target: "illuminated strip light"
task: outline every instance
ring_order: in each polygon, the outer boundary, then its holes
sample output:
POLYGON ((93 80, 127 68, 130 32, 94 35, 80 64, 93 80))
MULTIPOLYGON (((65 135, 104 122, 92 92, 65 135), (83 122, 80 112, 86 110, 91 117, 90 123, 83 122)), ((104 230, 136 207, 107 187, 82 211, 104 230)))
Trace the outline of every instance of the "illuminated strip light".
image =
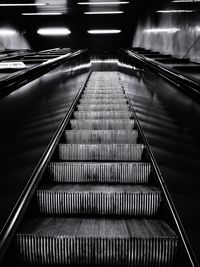
POLYGON ((155 29, 147 29, 142 32, 153 33, 175 33, 181 30, 178 28, 159 28, 155 29))
POLYGON ((44 12, 45 13, 40 12, 38 13, 22 13, 22 15, 27 16, 36 16, 43 15, 41 16, 46 15, 63 15, 63 13, 57 12, 50 12, 52 13, 44 12))
POLYGON ((160 10, 156 11, 156 13, 192 13, 196 11, 197 10, 160 10))
POLYGON ((9 29, 0 29, 0 35, 6 36, 10 36, 16 34, 16 31, 9 29))
POLYGON ((37 3, 39 4, 33 3, 26 4, 24 3, 19 3, 13 4, 3 3, 5 4, 0 4, 0 7, 19 7, 34 6, 44 6, 48 4, 46 3, 37 3))
POLYGON ((108 64, 113 63, 118 63, 118 60, 116 59, 110 59, 108 60, 91 60, 91 63, 104 63, 108 64))
POLYGON ((87 32, 90 34, 117 34, 121 32, 121 30, 115 29, 111 30, 111 29, 107 30, 88 30, 87 32))
POLYGON ((101 11, 103 12, 99 11, 100 12, 96 11, 98 12, 84 12, 84 14, 91 15, 104 15, 117 14, 121 14, 125 12, 123 11, 101 11))
POLYGON ((61 36, 68 35, 72 32, 69 29, 65 28, 42 28, 38 29, 37 33, 40 35, 47 36, 61 36))
POLYGON ((124 2, 120 1, 118 2, 114 1, 110 1, 112 2, 79 2, 76 4, 81 5, 118 5, 129 4, 129 2, 127 1, 122 1, 124 2))

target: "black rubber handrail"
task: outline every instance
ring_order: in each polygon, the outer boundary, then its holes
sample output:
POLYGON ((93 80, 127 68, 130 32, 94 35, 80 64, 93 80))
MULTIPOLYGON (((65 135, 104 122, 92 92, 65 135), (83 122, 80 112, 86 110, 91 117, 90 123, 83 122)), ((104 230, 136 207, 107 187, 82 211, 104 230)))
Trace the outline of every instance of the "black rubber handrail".
MULTIPOLYGON (((126 94, 129 105, 134 115, 134 118, 139 132, 143 141, 152 165, 153 169, 155 172, 156 177, 157 177, 163 193, 172 216, 180 237, 182 241, 184 248, 186 252, 191 265, 191 267, 198 267, 200 266, 197 260, 194 252, 186 233, 180 218, 174 204, 167 187, 165 183, 160 170, 153 154, 149 144, 146 137, 145 136, 139 121, 135 110, 128 94, 126 94)), ((124 91, 125 93, 125 90, 123 86, 123 84, 121 84, 124 91)))
POLYGON ((86 49, 84 50, 79 50, 72 53, 70 53, 70 52, 65 55, 59 56, 57 58, 49 60, 40 64, 16 73, 14 75, 7 77, 0 81, 0 98, 1 98, 7 95, 16 90, 20 87, 35 79, 62 64, 66 61, 71 60, 71 59, 84 53, 88 50, 86 49))
POLYGON ((6 253, 8 249, 18 227, 25 213, 34 194, 36 189, 40 182, 46 168, 57 146, 62 135, 77 104, 81 94, 86 85, 87 82, 90 76, 91 72, 89 72, 85 81, 81 86, 72 103, 66 115, 50 142, 48 146, 31 176, 29 180, 17 202, 9 217, 2 230, 0 234, 0 265, 3 261, 6 253))
POLYGON ((173 84, 188 95, 198 101, 200 101, 200 83, 197 82, 181 74, 171 70, 161 64, 156 62, 151 59, 145 57, 135 53, 129 50, 121 50, 125 53, 130 56, 130 57, 139 61, 148 67, 152 70, 157 74, 168 81, 169 82, 173 84))

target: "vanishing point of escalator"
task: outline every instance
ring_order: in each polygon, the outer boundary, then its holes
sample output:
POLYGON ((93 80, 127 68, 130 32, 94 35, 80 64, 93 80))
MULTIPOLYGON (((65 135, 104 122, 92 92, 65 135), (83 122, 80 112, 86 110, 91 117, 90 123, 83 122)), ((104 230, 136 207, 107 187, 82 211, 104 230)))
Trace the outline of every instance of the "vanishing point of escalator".
POLYGON ((17 233, 16 242, 16 249, 21 262, 27 265, 52 264, 104 266, 136 266, 140 267, 151 266, 173 266, 178 244, 178 238, 168 224, 159 217, 159 212, 162 201, 162 194, 160 189, 152 185, 150 181, 151 164, 142 161, 145 148, 143 144, 137 143, 138 134, 132 114, 120 82, 118 72, 93 72, 82 94, 76 109, 65 132, 65 143, 60 143, 58 148, 59 152, 59 162, 50 162, 48 169, 48 184, 44 185, 37 189, 36 197, 40 216, 33 218, 24 222, 17 233))

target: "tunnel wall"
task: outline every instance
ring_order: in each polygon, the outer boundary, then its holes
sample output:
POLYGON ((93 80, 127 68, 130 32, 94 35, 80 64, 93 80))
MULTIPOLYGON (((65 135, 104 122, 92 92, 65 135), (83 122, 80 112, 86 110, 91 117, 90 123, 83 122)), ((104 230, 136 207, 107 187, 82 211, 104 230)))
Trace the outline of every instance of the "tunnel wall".
POLYGON ((199 29, 200 22, 198 14, 194 13, 174 13, 170 14, 154 13, 146 19, 138 21, 132 45, 134 47, 140 47, 165 54, 170 54, 177 57, 181 58, 185 57, 191 60, 196 62, 200 62, 200 27, 199 29), (164 29, 169 29, 176 28, 179 30, 175 32, 152 32, 147 30, 158 29, 164 29))

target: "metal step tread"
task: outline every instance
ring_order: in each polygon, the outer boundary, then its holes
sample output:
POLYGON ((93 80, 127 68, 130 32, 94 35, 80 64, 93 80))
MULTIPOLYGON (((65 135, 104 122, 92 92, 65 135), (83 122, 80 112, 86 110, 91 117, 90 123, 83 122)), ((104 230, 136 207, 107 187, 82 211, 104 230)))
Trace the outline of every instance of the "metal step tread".
POLYGON ((121 162, 111 163, 103 163, 97 162, 99 163, 92 162, 88 163, 82 162, 50 162, 47 169, 50 181, 59 182, 64 182, 68 183, 72 182, 89 183, 128 183, 135 184, 148 183, 151 170, 151 164, 149 163, 136 162, 126 163, 121 162))
POLYGON ((81 104, 77 105, 77 110, 82 111, 119 111, 124 112, 122 111, 127 111, 129 110, 129 106, 126 103, 122 104, 117 103, 113 104, 109 104, 111 103, 107 104, 81 104))
POLYGON ((79 161, 81 160, 85 161, 89 160, 114 161, 141 161, 144 148, 144 144, 60 144, 58 145, 59 151, 59 156, 60 160, 75 160, 79 161))
POLYGON ((22 262, 27 263, 73 264, 73 265, 84 264, 114 266, 131 266, 142 267, 153 266, 157 267, 166 266, 172 266, 173 260, 176 254, 178 243, 178 238, 170 227, 164 222, 160 220, 134 219, 128 219, 74 218, 59 218, 40 218, 32 219, 23 224, 17 235, 16 240, 17 252, 22 262))
POLYGON ((135 121, 134 120, 126 119, 95 119, 73 119, 70 122, 71 127, 74 131, 75 129, 79 130, 81 129, 84 130, 105 130, 114 129, 121 130, 127 129, 125 130, 130 130, 134 129, 135 125, 135 121))
POLYGON ((69 143, 79 144, 90 143, 122 143, 126 144, 128 143, 132 144, 137 142, 138 135, 138 131, 136 130, 66 130, 65 133, 66 142, 69 143))
POLYGON ((128 111, 97 111, 92 110, 88 111, 74 111, 73 116, 76 119, 126 119, 133 118, 133 113, 127 110, 128 111))

